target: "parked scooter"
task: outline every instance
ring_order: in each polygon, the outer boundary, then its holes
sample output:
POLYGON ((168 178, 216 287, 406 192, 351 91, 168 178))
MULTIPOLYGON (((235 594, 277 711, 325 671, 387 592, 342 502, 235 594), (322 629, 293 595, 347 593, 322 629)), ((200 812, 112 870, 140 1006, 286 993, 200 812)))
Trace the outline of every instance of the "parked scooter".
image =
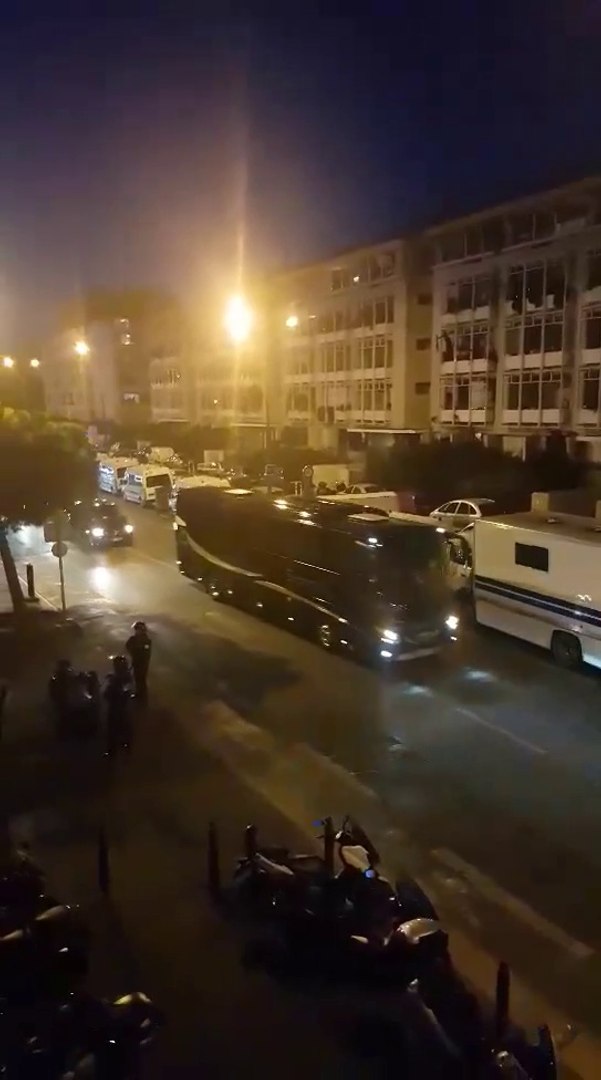
POLYGON ((249 826, 246 833, 246 855, 237 865, 234 877, 235 896, 246 900, 252 912, 278 927, 287 956, 339 977, 372 977, 399 985, 407 984, 431 964, 448 961, 447 936, 436 919, 432 906, 425 896, 421 913, 416 911, 414 890, 411 908, 405 908, 402 897, 378 869, 379 854, 358 824, 347 817, 336 834, 330 818, 324 821, 323 855, 300 855, 277 847, 259 847, 255 827, 249 826))

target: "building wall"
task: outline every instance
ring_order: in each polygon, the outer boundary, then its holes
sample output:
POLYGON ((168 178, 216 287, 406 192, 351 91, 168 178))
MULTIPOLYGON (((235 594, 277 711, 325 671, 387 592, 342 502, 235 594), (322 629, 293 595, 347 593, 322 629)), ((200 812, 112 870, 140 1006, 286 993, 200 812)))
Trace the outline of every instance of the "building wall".
POLYGON ((304 430, 307 443, 314 447, 337 448, 341 431, 356 430, 371 432, 428 428, 429 416, 430 343, 431 291, 412 246, 396 241, 350 252, 315 265, 279 275, 274 284, 276 320, 274 363, 279 385, 282 425, 304 430))
POLYGON ((525 447, 525 441, 552 431, 601 433, 601 182, 593 180, 513 204, 430 232, 434 255, 431 411, 439 430, 459 431, 471 428, 502 436, 506 448, 525 447))

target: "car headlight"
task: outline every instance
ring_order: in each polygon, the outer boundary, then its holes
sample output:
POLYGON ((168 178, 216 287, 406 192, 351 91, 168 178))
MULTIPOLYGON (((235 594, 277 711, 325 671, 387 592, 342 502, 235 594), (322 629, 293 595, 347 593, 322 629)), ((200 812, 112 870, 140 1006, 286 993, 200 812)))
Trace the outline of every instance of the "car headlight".
POLYGON ((127 534, 132 534, 134 531, 134 527, 133 525, 128 523, 124 527, 124 532, 127 534))
POLYGON ((91 535, 95 538, 102 538, 105 534, 104 528, 100 527, 94 527, 91 531, 91 535))
POLYGON ((446 618, 445 623, 446 627, 451 631, 456 631, 459 626, 459 619, 457 615, 451 614, 446 618))
POLYGON ((387 628, 380 628, 380 633, 381 641, 387 643, 392 644, 396 644, 400 641, 400 636, 398 632, 394 630, 387 628))

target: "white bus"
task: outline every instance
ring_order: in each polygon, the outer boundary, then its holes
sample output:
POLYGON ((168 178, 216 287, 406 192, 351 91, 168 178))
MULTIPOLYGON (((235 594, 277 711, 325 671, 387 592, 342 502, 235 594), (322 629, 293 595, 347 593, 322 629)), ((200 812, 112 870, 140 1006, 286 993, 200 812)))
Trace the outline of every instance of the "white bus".
POLYGON ((172 470, 162 465, 144 465, 136 464, 127 469, 124 480, 123 489, 123 496, 126 501, 135 502, 145 506, 155 504, 157 488, 165 487, 171 490, 173 483, 173 475, 172 470))
POLYGON ((105 457, 98 463, 98 485, 100 490, 111 494, 118 495, 122 493, 123 486, 127 469, 136 464, 134 460, 129 458, 117 458, 105 457))
POLYGON ((593 519, 571 515, 529 512, 502 517, 476 520, 474 528, 474 568, 473 583, 476 621, 550 650, 557 663, 566 668, 578 668, 583 661, 601 669, 601 525, 593 519))

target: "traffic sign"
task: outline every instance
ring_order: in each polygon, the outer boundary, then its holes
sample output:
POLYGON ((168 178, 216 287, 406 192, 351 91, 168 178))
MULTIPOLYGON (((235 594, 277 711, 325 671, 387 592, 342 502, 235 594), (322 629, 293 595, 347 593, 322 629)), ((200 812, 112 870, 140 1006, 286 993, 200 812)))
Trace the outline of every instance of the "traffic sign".
POLYGON ((61 559, 65 557, 68 551, 68 545, 63 541, 57 541, 52 545, 51 550, 52 555, 57 558, 61 559))

